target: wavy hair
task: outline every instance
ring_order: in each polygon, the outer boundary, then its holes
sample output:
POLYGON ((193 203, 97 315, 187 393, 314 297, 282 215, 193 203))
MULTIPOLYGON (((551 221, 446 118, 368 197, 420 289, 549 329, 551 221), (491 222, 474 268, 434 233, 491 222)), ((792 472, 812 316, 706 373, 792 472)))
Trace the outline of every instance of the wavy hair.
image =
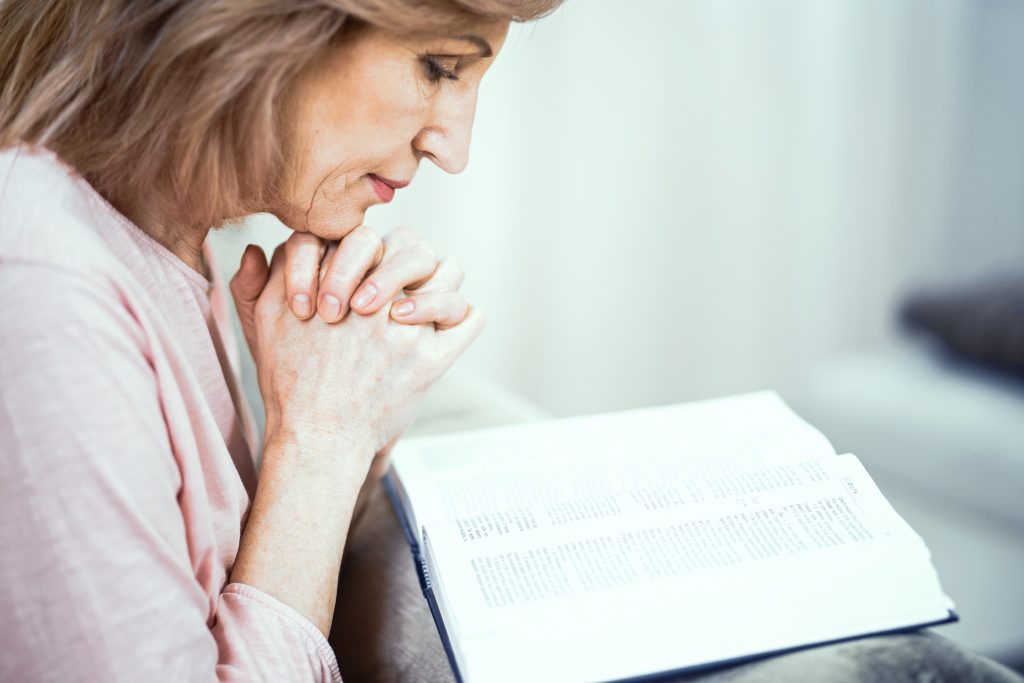
POLYGON ((128 198, 148 197, 155 215, 182 225, 208 227, 261 209, 271 197, 275 178, 283 163, 280 107, 283 93, 295 77, 353 25, 369 24, 399 35, 453 35, 465 28, 487 22, 532 20, 551 12, 560 0, 39 0, 0 0, 0 149, 23 144, 46 147, 57 154, 119 209, 128 198))

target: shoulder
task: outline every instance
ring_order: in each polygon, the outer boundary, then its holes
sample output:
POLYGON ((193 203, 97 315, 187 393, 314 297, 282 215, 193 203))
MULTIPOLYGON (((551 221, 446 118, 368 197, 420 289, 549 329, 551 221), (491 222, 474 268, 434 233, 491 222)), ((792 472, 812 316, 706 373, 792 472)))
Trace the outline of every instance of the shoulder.
POLYGON ((11 347, 21 345, 20 353, 41 350, 40 336, 51 342, 64 338, 71 342, 76 335, 92 338, 100 331, 116 328, 121 335, 132 330, 117 278, 118 266, 96 223, 94 202, 89 195, 91 188, 49 151, 22 147, 0 150, 0 308, 4 332, 2 345, 6 354, 14 353, 11 347))
POLYGON ((143 289, 127 265, 135 246, 129 226, 118 224, 124 220, 102 199, 88 183, 47 150, 20 147, 0 150, 0 292, 2 321, 7 331, 46 331, 49 336, 64 334, 72 322, 95 331, 117 327, 120 333, 143 344, 138 318, 147 310, 143 289))
POLYGON ((33 263, 74 271, 85 277, 99 277, 118 268, 117 259, 104 235, 104 223, 110 221, 102 212, 102 200, 85 180, 78 176, 49 151, 22 146, 0 150, 0 261, 33 263))
POLYGON ((115 288, 100 278, 91 277, 75 270, 50 263, 0 260, 0 324, 3 330, 0 341, 0 376, 24 370, 25 365, 33 365, 33 372, 47 375, 60 374, 59 368, 71 363, 84 363, 94 367, 117 358, 119 364, 132 364, 149 376, 149 345, 146 334, 115 288))

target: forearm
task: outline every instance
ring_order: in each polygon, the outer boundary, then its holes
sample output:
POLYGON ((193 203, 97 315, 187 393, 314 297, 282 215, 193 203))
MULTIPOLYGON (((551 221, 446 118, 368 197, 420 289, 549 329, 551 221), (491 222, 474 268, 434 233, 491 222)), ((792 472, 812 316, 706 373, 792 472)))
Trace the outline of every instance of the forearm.
POLYGON ((359 525, 381 480, 385 475, 390 465, 390 452, 398 439, 397 437, 380 451, 376 453, 369 468, 366 478, 359 492, 354 509, 353 517, 350 528, 350 534, 359 525))
POLYGON ((326 635, 331 627, 342 553, 358 495, 373 456, 373 446, 365 439, 336 436, 301 439, 293 436, 281 439, 271 434, 266 441, 259 483, 232 572, 231 580, 258 588, 298 611, 326 635))

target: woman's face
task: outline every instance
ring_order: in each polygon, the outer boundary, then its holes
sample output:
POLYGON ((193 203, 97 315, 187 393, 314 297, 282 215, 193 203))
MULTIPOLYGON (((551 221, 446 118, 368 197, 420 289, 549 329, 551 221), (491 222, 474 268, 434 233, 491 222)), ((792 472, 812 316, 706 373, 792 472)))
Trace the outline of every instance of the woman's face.
POLYGON ((304 72, 289 91, 285 109, 289 133, 285 167, 273 211, 289 228, 337 240, 361 224, 368 207, 390 201, 396 191, 411 181, 421 159, 425 157, 449 173, 458 173, 466 167, 479 82, 505 41, 509 23, 484 25, 461 36, 433 38, 400 38, 371 27, 362 27, 304 72))

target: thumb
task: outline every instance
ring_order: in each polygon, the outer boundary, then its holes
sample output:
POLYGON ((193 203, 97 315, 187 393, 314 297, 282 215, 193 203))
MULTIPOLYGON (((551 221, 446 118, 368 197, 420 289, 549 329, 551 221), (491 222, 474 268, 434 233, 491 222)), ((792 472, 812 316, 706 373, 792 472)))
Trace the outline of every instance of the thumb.
POLYGON ((238 270, 231 280, 230 288, 236 304, 253 306, 261 293, 266 284, 269 274, 269 270, 265 256, 258 246, 249 244, 243 253, 238 270))
POLYGON ((255 309, 256 303, 269 278, 269 268, 264 253, 260 247, 249 244, 243 253, 238 270, 230 282, 230 288, 244 333, 251 350, 255 350, 255 309))

